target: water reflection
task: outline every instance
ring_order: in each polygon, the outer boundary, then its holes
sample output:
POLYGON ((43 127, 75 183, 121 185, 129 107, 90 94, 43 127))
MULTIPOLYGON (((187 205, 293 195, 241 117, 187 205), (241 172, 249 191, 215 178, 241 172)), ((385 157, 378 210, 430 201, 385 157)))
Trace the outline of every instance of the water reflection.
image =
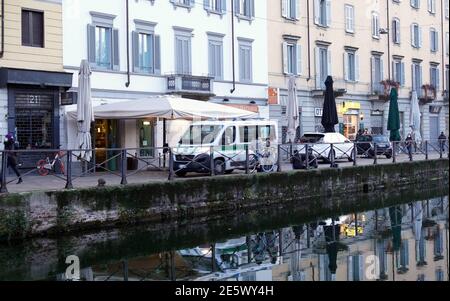
MULTIPOLYGON (((423 281, 448 281, 448 196, 435 199, 390 207, 371 211, 333 217, 308 223, 256 233, 225 241, 210 243, 182 250, 172 250, 139 258, 129 259, 114 263, 89 267, 82 271, 82 277, 87 280, 203 280, 212 281, 223 280, 254 281, 423 281)), ((61 274, 56 278, 63 280, 65 276, 61 274)))

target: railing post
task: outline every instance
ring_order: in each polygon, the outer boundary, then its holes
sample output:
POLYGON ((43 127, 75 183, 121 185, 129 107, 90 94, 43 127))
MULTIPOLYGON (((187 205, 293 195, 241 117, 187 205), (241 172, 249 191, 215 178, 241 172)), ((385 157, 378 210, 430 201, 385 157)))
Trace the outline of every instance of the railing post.
POLYGON ((121 185, 126 185, 127 183, 127 179, 126 175, 127 173, 127 150, 125 149, 124 148, 121 152, 121 185))
POLYGON ((374 143, 374 163, 372 164, 377 165, 378 161, 377 163, 377 145, 378 144, 374 143))
POLYGON ((245 158, 246 156, 245 165, 245 173, 248 174, 249 174, 249 147, 247 143, 245 146, 245 158))
POLYGON ((410 143, 407 148, 408 148, 409 161, 413 161, 413 153, 412 149, 413 147, 412 143, 410 143))
POLYGON ((396 154, 397 150, 396 143, 395 141, 391 142, 394 144, 392 145, 393 151, 393 157, 392 155, 393 159, 393 163, 396 163, 396 154))
POLYGON ((6 175, 7 171, 7 155, 6 151, 3 151, 2 154, 2 167, 1 172, 2 170, 1 179, 1 185, 0 192, 2 193, 6 193, 8 192, 7 187, 6 175))
POLYGON ((66 171, 67 175, 66 176, 66 184, 65 189, 71 189, 73 188, 72 179, 72 151, 70 150, 68 150, 66 154, 67 158, 66 159, 66 166, 67 164, 66 171))
POLYGON ((352 155, 353 153, 353 166, 357 166, 357 142, 354 142, 354 147, 352 155))
POLYGON ((329 167, 334 168, 335 166, 334 150, 334 145, 332 144, 330 144, 330 153, 329 158, 330 156, 331 166, 329 167))
POLYGON ((215 170, 214 161, 214 148, 212 145, 210 148, 210 174, 211 176, 215 176, 215 172, 214 168, 215 170))
POLYGON ((441 160, 443 157, 443 150, 444 144, 445 142, 441 140, 437 140, 440 142, 438 142, 439 148, 439 154, 441 160))
POLYGON ((277 150, 277 172, 282 172, 281 161, 281 152, 282 148, 281 146, 283 145, 279 144, 278 143, 277 150))
POLYGON ((306 168, 308 171, 309 167, 309 146, 307 143, 305 146, 305 154, 306 162, 305 166, 306 164, 306 168))
POLYGON ((169 173, 168 180, 171 181, 174 179, 174 158, 172 148, 169 148, 168 155, 169 153, 169 173))
POLYGON ((428 140, 425 140, 425 160, 428 160, 429 159, 428 148, 428 140))

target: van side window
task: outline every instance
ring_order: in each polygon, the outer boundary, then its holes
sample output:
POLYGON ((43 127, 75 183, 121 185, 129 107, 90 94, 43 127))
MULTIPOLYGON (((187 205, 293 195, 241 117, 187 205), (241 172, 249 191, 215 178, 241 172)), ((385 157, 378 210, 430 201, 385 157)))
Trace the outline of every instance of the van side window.
POLYGON ((241 144, 242 143, 249 143, 253 141, 258 140, 259 137, 258 132, 258 126, 241 126, 240 128, 239 126, 241 144))
POLYGON ((232 126, 227 128, 226 129, 222 137, 222 145, 226 145, 225 146, 234 144, 236 137, 236 127, 232 126))
POLYGON ((271 125, 267 125, 265 126, 261 126, 259 127, 260 133, 260 137, 265 140, 268 138, 272 141, 275 140, 276 135, 275 130, 275 126, 271 125))

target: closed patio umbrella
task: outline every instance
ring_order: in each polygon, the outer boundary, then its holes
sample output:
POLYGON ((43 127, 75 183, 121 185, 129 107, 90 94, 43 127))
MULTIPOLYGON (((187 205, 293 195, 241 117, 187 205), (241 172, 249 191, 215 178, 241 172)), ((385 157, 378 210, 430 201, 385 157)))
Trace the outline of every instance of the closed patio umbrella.
POLYGON ((77 114, 77 124, 78 128, 77 139, 77 146, 80 150, 79 157, 89 162, 93 153, 89 150, 92 148, 91 135, 91 124, 94 120, 93 109, 92 105, 91 92, 91 84, 90 79, 91 71, 90 66, 87 60, 82 60, 80 67, 79 76, 78 91, 77 114))
POLYGON ((395 142, 393 141, 397 141, 397 142, 401 140, 400 131, 399 133, 400 127, 400 117, 398 103, 398 94, 397 89, 393 88, 391 90, 390 97, 389 114, 388 119, 388 123, 387 128, 390 132, 390 141, 395 142))
POLYGON ((291 76, 289 79, 288 88, 288 100, 286 113, 287 117, 287 136, 290 143, 295 142, 296 135, 299 124, 299 114, 297 98, 296 81, 295 77, 291 76))
POLYGON ((326 88, 323 107, 322 121, 321 122, 324 128, 326 133, 331 133, 335 132, 335 125, 339 123, 334 94, 333 85, 333 80, 331 76, 328 76, 325 82, 326 88))
POLYGON ((420 131, 421 123, 421 116, 417 93, 418 92, 414 91, 412 93, 411 103, 410 116, 410 126, 414 134, 415 140, 415 142, 419 143, 422 140, 420 131))

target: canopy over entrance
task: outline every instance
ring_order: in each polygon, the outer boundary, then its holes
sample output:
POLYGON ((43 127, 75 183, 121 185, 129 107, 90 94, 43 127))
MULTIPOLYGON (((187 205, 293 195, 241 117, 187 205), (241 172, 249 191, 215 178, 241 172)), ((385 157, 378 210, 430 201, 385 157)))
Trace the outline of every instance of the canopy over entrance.
MULTIPOLYGON (((193 119, 198 118, 231 119, 235 118, 250 119, 259 117, 260 116, 256 113, 228 106, 190 99, 167 95, 144 98, 115 103, 94 107, 94 117, 97 119, 137 119, 154 118, 172 119, 193 119)), ((77 112, 67 112, 69 118, 76 118, 77 112)))

